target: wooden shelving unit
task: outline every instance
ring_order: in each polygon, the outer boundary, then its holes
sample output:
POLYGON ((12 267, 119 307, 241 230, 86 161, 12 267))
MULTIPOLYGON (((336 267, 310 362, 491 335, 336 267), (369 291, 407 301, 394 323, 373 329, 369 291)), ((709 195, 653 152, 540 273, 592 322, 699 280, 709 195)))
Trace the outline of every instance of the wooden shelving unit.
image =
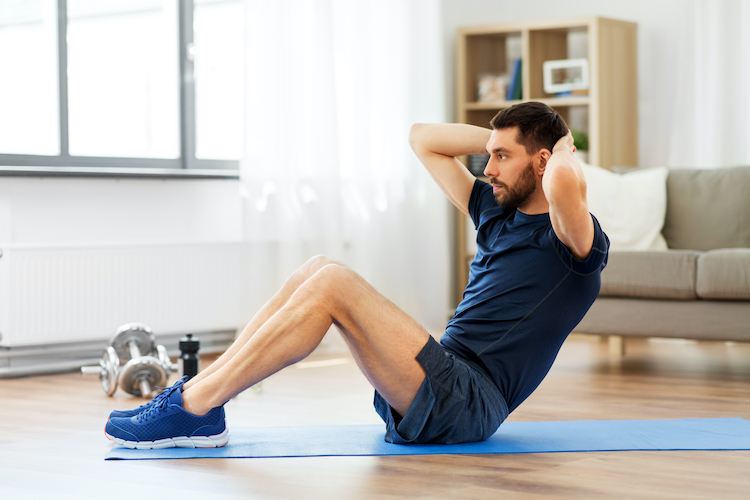
MULTIPOLYGON (((638 166, 637 27, 635 23, 597 17, 582 18, 467 27, 459 29, 457 34, 456 81, 456 116, 458 122, 488 127, 491 119, 499 110, 523 101, 532 100, 544 102, 561 114, 572 129, 581 129, 589 134, 588 163, 608 169, 617 166, 638 166), (543 83, 543 63, 547 60, 586 58, 589 64, 590 84, 587 95, 558 96, 545 93, 543 83), (510 73, 515 58, 522 59, 522 100, 481 102, 477 98, 477 83, 479 75, 510 73)), ((467 232, 467 218, 457 212, 456 237, 457 245, 457 302, 461 297, 468 279, 468 268, 474 254, 468 246, 470 236, 467 232)))

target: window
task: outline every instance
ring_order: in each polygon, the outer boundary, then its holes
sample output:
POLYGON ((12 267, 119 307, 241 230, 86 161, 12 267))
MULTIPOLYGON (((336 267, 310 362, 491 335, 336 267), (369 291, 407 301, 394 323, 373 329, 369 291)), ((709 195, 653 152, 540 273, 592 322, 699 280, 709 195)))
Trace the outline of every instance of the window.
POLYGON ((0 0, 0 129, 0 165, 5 166, 236 169, 242 152, 244 15, 243 0, 0 0))
POLYGON ((243 64, 238 64, 243 58, 244 36, 243 4, 237 1, 195 0, 193 57, 194 61, 196 121, 196 157, 202 159, 239 159, 242 154, 243 111, 243 64))
POLYGON ((67 51, 69 151, 72 156, 180 158, 179 126, 179 49, 177 17, 174 2, 117 0, 113 1, 67 0, 67 51))
POLYGON ((56 155, 60 153, 59 126, 58 74, 56 13, 54 3, 42 0, 0 1, 0 153, 43 155, 56 155))

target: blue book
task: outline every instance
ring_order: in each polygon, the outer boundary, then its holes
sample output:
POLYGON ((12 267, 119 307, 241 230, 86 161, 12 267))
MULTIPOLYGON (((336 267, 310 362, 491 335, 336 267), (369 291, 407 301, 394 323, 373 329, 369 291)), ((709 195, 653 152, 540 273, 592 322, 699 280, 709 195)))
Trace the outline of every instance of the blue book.
POLYGON ((506 96, 506 100, 517 100, 521 99, 522 91, 521 69, 522 63, 520 57, 514 60, 506 96))
POLYGON ((516 79, 514 87, 514 92, 512 98, 514 100, 521 100, 522 98, 523 81, 522 74, 522 63, 520 59, 518 61, 518 66, 516 75, 516 79))

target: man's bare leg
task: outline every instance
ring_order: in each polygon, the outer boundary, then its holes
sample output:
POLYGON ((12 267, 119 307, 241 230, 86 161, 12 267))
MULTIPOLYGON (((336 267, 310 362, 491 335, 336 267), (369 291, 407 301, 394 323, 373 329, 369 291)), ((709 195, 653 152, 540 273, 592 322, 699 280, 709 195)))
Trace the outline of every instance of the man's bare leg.
POLYGON ((380 294, 352 270, 342 265, 329 264, 322 267, 299 286, 279 309, 258 328, 226 363, 190 386, 183 391, 184 409, 198 415, 206 414, 211 408, 222 405, 237 394, 281 369, 302 359, 311 353, 333 323, 337 326, 346 340, 364 374, 378 391, 399 414, 405 415, 425 377, 425 372, 415 358, 429 338, 429 333, 402 311, 380 294))
POLYGON ((232 357, 236 355, 261 326, 277 312, 300 286, 327 264, 339 263, 325 256, 319 255, 309 260, 290 276, 282 287, 255 315, 230 347, 210 365, 186 383, 183 387, 186 389, 215 372, 229 361, 232 357))

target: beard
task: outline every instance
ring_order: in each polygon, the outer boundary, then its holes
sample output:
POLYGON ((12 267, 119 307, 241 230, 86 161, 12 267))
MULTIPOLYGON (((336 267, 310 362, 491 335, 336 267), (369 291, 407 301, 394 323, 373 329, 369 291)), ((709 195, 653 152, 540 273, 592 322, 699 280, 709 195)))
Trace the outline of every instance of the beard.
POLYGON ((515 210, 526 202, 536 189, 537 182, 533 168, 533 163, 530 162, 526 167, 518 180, 512 187, 491 177, 490 181, 493 186, 500 186, 502 189, 494 193, 497 204, 509 211, 515 210))

